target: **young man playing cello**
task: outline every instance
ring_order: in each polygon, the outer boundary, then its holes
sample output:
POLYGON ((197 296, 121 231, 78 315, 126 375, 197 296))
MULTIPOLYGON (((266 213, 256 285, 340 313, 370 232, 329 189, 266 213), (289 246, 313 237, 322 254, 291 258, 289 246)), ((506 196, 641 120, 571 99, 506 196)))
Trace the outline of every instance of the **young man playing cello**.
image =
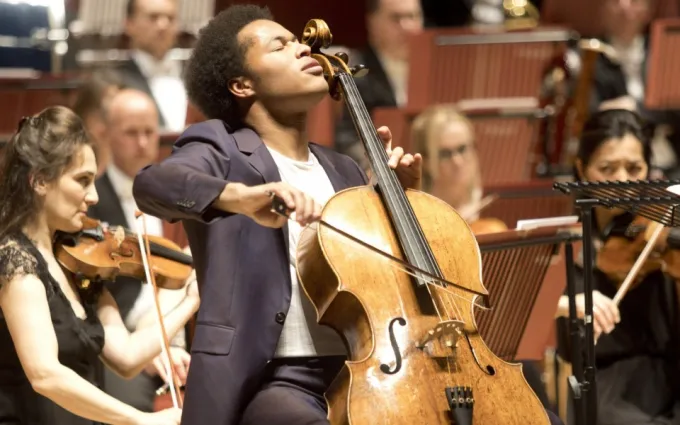
MULTIPOLYGON (((322 205, 340 189, 369 184, 362 170, 350 158, 309 142, 305 131, 307 112, 324 97, 329 89, 320 66, 292 33, 273 21, 268 9, 243 4, 223 11, 203 29, 187 68, 187 86, 190 99, 212 120, 192 126, 181 135, 170 158, 139 172, 133 189, 138 206, 144 211, 169 220, 183 220, 202 287, 202 301, 192 346, 192 360, 183 415, 183 424, 265 425, 328 424, 324 392, 347 358, 344 345, 335 331, 317 326, 314 310, 299 288, 295 270, 295 251, 301 228, 319 219, 322 205), (294 222, 271 213, 272 194, 281 198, 294 212, 294 222)), ((391 134, 385 127, 378 131, 390 156, 389 162, 405 188, 420 188, 422 157, 390 149, 391 134)))

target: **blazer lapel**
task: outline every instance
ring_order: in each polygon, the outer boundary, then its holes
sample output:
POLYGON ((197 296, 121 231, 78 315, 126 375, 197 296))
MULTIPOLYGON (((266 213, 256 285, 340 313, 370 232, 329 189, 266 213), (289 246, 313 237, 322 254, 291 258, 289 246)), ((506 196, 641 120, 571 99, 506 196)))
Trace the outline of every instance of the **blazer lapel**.
POLYGON ((156 106, 158 112, 159 124, 163 128, 166 124, 164 118, 160 111, 160 108, 156 99, 153 95, 151 88, 147 79, 142 72, 138 65, 134 59, 129 59, 125 65, 130 76, 135 79, 135 85, 138 87, 134 87, 144 92, 150 96, 156 106))
MULTIPOLYGON (((249 164, 260 174, 266 183, 280 182, 281 178, 279 173, 278 168, 266 146, 258 135, 253 130, 246 128, 242 128, 232 133, 239 151, 247 155, 249 164)), ((286 248, 286 252, 289 252, 289 243, 288 224, 286 223, 282 228, 284 242, 286 248)))

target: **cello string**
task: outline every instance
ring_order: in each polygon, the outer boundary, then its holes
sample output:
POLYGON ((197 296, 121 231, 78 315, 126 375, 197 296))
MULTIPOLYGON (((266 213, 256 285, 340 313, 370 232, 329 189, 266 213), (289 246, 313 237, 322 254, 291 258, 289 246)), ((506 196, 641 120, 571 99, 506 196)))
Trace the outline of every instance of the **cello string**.
MULTIPOLYGON (((440 284, 436 284, 422 279, 416 273, 427 273, 408 263, 378 249, 341 231, 339 231, 342 236, 347 235, 350 242, 353 242, 367 249, 370 253, 379 255, 385 258, 390 266, 396 268, 400 271, 405 273, 430 287, 436 291, 441 291, 454 297, 458 297, 467 302, 470 302, 480 308, 487 310, 490 308, 482 304, 478 304, 477 301, 472 301, 468 298, 452 291, 452 289, 466 290, 466 288, 457 288, 457 285, 451 283, 443 279, 440 279, 433 276, 431 278, 438 280, 440 284)), ((335 226, 330 225, 323 221, 318 222, 335 231, 335 226)), ((309 225, 316 226, 316 222, 309 225)))
MULTIPOLYGON (((418 252, 421 262, 429 262, 430 270, 441 273, 432 252, 427 245, 425 237, 407 198, 406 194, 397 179, 394 171, 389 168, 386 163, 389 158, 383 146, 382 140, 378 136, 370 116, 363 103, 362 97, 357 88, 353 77, 345 71, 339 70, 339 75, 338 79, 342 88, 349 95, 345 97, 348 102, 357 104, 354 109, 357 115, 357 119, 363 119, 366 127, 373 129, 373 145, 366 140, 364 144, 367 150, 380 150, 374 153, 374 157, 382 158, 386 167, 382 167, 375 164, 375 172, 385 186, 384 194, 394 193, 400 195, 400 199, 392 203, 397 207, 395 213, 400 217, 400 221, 406 221, 405 231, 406 243, 420 248, 418 252), (425 242, 425 246, 421 245, 425 242)), ((433 304, 438 305, 433 298, 433 304)))

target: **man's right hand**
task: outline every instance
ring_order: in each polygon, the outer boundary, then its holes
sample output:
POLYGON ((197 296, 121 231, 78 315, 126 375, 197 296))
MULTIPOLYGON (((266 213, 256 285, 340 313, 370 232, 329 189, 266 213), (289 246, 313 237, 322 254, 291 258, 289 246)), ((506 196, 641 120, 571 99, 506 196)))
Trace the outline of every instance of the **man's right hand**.
POLYGON ((277 228, 282 227, 288 220, 272 211, 273 195, 281 198, 290 210, 294 211, 291 215, 291 219, 295 220, 303 227, 320 219, 322 207, 312 197, 293 187, 283 182, 277 182, 254 186, 248 186, 238 183, 228 183, 214 206, 225 211, 246 215, 262 226, 277 228))

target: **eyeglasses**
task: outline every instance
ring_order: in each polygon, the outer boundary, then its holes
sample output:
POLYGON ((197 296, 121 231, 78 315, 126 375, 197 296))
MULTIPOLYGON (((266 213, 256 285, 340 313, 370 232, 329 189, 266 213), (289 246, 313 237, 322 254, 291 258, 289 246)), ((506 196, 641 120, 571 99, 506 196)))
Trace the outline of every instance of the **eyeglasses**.
POLYGON ((454 156, 458 156, 465 157, 472 149, 474 145, 468 144, 464 144, 452 149, 448 148, 440 148, 438 151, 438 160, 451 160, 454 156))

